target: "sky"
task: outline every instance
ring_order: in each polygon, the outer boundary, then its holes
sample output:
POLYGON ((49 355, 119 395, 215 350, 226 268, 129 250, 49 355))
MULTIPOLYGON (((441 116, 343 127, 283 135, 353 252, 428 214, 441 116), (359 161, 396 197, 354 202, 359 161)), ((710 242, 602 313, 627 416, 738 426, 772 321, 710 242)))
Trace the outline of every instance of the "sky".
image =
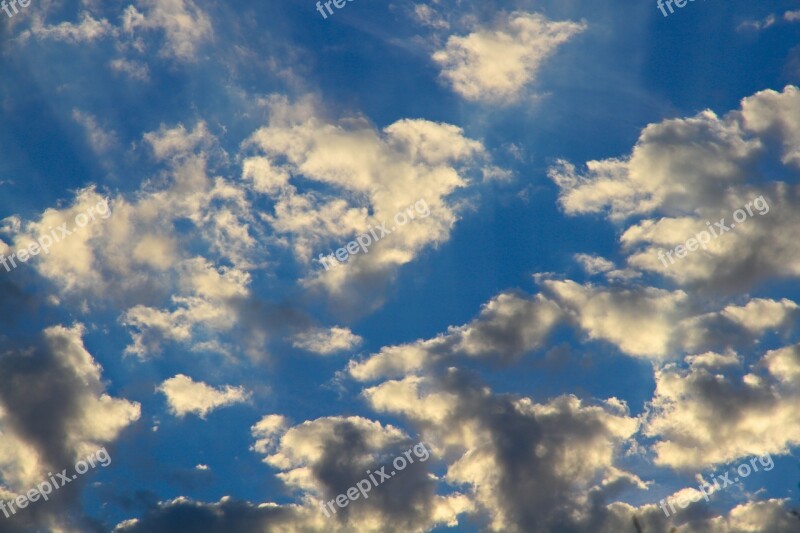
POLYGON ((45 532, 186 533, 316 532, 703 533, 800 531, 800 290, 800 5, 793 1, 651 0, 449 0, 212 2, 208 0, 3 1, 0 13, 0 533, 45 532))

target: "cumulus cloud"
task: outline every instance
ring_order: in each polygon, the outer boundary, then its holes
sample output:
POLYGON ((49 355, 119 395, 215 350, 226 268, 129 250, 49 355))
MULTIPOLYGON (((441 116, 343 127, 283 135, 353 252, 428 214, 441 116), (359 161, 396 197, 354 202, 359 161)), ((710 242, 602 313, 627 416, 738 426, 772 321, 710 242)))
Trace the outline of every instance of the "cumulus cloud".
MULTIPOLYGON (((43 330, 39 343, 30 347, 3 350, 0 359, 0 495, 5 501, 25 492, 47 478, 47 473, 72 467, 77 460, 93 454, 104 445, 113 443, 124 429, 140 418, 140 407, 138 403, 110 396, 102 379, 102 368, 86 349, 82 339, 84 328, 79 324, 72 327, 54 326, 43 330)), ((48 506, 31 509, 29 513, 19 513, 6 522, 11 532, 13 523, 28 524, 20 527, 24 531, 66 527, 64 520, 55 518, 63 507, 76 501, 80 481, 61 490, 62 497, 48 506)))
POLYGON ((650 287, 638 289, 595 287, 591 285, 581 285, 571 281, 544 281, 544 288, 552 292, 557 302, 592 339, 600 339, 615 343, 623 352, 635 355, 660 357, 668 354, 671 344, 674 327, 686 313, 688 296, 681 291, 672 292, 650 287))
POLYGON ((191 131, 180 125, 145 134, 144 139, 156 160, 168 168, 159 179, 144 184, 139 192, 130 199, 122 195, 105 199, 92 187, 77 191, 71 205, 49 208, 30 220, 8 219, 5 230, 15 250, 25 246, 64 223, 71 232, 45 254, 41 254, 27 264, 53 284, 61 298, 86 301, 85 307, 112 306, 123 309, 119 321, 132 328, 133 342, 127 351, 142 357, 162 351, 165 342, 178 342, 194 350, 227 352, 217 338, 235 326, 244 302, 249 296, 250 271, 259 260, 251 227, 255 221, 245 188, 221 178, 209 176, 208 160, 219 155, 216 140, 201 121, 191 131), (103 202, 110 206, 109 212, 82 228, 75 228, 75 218, 103 202), (188 223, 192 230, 178 229, 188 223))
POLYGON ((400 120, 379 131, 361 119, 350 119, 334 123, 320 117, 315 103, 308 98, 292 104, 280 97, 269 101, 271 117, 269 125, 260 129, 245 143, 245 147, 257 153, 243 161, 243 178, 274 201, 273 211, 262 217, 302 263, 315 267, 302 282, 307 288, 327 294, 340 307, 362 312, 363 306, 373 307, 381 301, 383 288, 394 276, 398 268, 412 261, 424 250, 447 240, 463 206, 450 196, 474 183, 469 176, 479 174, 487 156, 481 142, 467 138, 459 127, 422 120, 400 120), (380 226, 384 222, 391 233, 370 248, 369 253, 352 256, 345 268, 325 269, 310 262, 312 258, 342 246, 358 235, 380 226), (394 215, 414 205, 421 200, 428 206, 430 215, 413 221, 394 231, 394 215), (318 186, 301 193, 298 188, 300 179, 314 181, 318 186))
POLYGON ((637 285, 608 287, 565 280, 542 280, 542 293, 531 296, 503 292, 484 305, 479 315, 467 325, 449 327, 447 332, 432 338, 384 348, 362 360, 352 359, 348 366, 349 375, 361 381, 415 374, 423 370, 444 366, 468 359, 477 359, 509 365, 523 355, 542 347, 549 333, 560 324, 569 324, 592 340, 608 342, 627 355, 658 360, 674 359, 705 350, 725 350, 752 346, 767 332, 788 334, 795 329, 792 319, 797 315, 796 304, 789 300, 751 299, 742 306, 731 304, 722 309, 707 309, 684 292, 637 285))
POLYGON ((790 183, 798 176, 800 154, 800 90, 789 85, 781 92, 766 90, 744 99, 740 109, 719 117, 711 111, 703 111, 694 117, 668 120, 647 126, 642 132, 630 156, 587 162, 585 174, 579 173, 571 163, 564 161, 550 168, 550 176, 561 189, 560 202, 567 214, 605 213, 612 220, 622 223, 630 217, 642 217, 624 231, 620 239, 632 268, 656 272, 680 284, 723 288, 744 287, 768 277, 795 277, 800 271, 800 250, 791 237, 791 229, 798 224, 798 188, 790 183), (711 239, 708 245, 694 251, 674 264, 660 260, 658 254, 682 244, 721 221, 727 228, 735 216, 738 222, 733 229, 711 239))
POLYGON ((293 426, 282 415, 267 415, 251 428, 256 441, 252 449, 264 456, 264 462, 280 471, 277 475, 300 499, 300 504, 279 506, 273 504, 260 506, 271 508, 279 517, 263 517, 259 523, 276 526, 273 520, 281 520, 282 531, 353 531, 378 532, 390 530, 423 532, 439 525, 457 525, 457 515, 469 509, 468 500, 458 492, 443 496, 435 493, 435 477, 430 475, 425 462, 417 461, 409 465, 390 480, 372 488, 367 499, 359 499, 343 509, 335 506, 337 513, 327 518, 321 511, 321 505, 352 487, 367 476, 367 470, 376 470, 415 444, 406 433, 395 427, 359 417, 324 417, 293 426))
POLYGON ((797 345, 767 352, 758 363, 748 368, 730 356, 712 358, 710 354, 688 358, 688 368, 672 363, 656 371, 656 388, 644 434, 657 440, 653 447, 656 463, 678 469, 696 470, 730 462, 747 455, 762 454, 782 455, 800 442, 800 421, 795 407, 799 399, 797 378, 800 374, 800 361, 797 345))
POLYGON ((587 254, 575 254, 574 258, 584 269, 589 274, 595 274, 607 272, 615 268, 614 263, 604 258, 587 254))
POLYGON ((435 453, 451 459, 444 481, 455 486, 466 486, 479 509, 489 515, 489 530, 517 532, 558 530, 575 524, 576 518, 588 511, 584 491, 591 489, 600 478, 609 486, 645 487, 638 478, 617 468, 614 462, 623 445, 635 432, 639 422, 628 414, 627 405, 613 398, 599 405, 584 405, 577 397, 566 395, 539 405, 528 398, 493 394, 490 389, 464 372, 451 368, 440 377, 409 377, 396 381, 389 381, 365 390, 363 395, 376 411, 402 415, 419 427, 425 441, 430 443, 435 453))
POLYGON ((358 380, 371 380, 381 377, 393 377, 426 368, 440 362, 444 364, 457 358, 485 359, 509 362, 523 354, 540 346, 546 336, 563 316, 563 312, 555 303, 540 295, 529 298, 511 293, 502 293, 484 305, 478 317, 468 324, 449 328, 448 332, 435 338, 397 346, 386 347, 363 361, 350 361, 349 372, 358 380))
MULTIPOLYGON (((551 21, 537 13, 513 12, 496 24, 478 28, 466 36, 450 36, 444 48, 433 53, 433 59, 441 68, 443 77, 456 93, 468 100, 492 103, 509 103, 517 99, 525 86, 533 82, 545 60, 549 58, 559 46, 587 28, 585 23, 551 21)), ((417 9, 417 16, 423 20, 433 20, 425 10, 417 9)))
POLYGON ((360 336, 353 334, 349 328, 333 327, 329 329, 321 328, 315 328, 296 335, 293 342, 293 346, 299 348, 322 355, 327 355, 338 352, 351 349, 359 345, 363 340, 360 336))
POLYGON ((195 414, 202 418, 212 411, 221 407, 242 403, 247 401, 250 395, 243 387, 226 386, 222 388, 214 388, 202 382, 196 382, 186 375, 179 374, 164 381, 157 389, 166 396, 171 412, 177 416, 182 417, 188 414, 195 414))

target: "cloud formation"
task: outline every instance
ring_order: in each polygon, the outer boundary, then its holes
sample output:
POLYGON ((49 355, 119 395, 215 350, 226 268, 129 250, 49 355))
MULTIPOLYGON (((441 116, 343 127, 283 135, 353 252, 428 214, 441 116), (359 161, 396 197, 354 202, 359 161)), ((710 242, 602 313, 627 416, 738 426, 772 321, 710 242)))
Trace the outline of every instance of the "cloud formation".
MULTIPOLYGON (((586 23, 564 22, 554 22, 537 13, 513 12, 494 24, 476 28, 466 36, 451 35, 443 48, 435 52, 432 57, 441 69, 441 76, 452 87, 455 92, 467 100, 498 104, 512 103, 519 98, 523 89, 534 81, 542 64, 554 53, 557 48, 587 28, 586 23)), ((432 20, 425 12, 418 9, 417 14, 425 20, 432 20)))
POLYGON ((205 418, 208 413, 218 408, 248 401, 250 394, 242 387, 227 386, 220 388, 214 388, 202 382, 196 382, 186 375, 179 374, 164 381, 157 389, 166 396, 171 412, 177 416, 182 417, 188 414, 195 414, 201 418, 205 418))

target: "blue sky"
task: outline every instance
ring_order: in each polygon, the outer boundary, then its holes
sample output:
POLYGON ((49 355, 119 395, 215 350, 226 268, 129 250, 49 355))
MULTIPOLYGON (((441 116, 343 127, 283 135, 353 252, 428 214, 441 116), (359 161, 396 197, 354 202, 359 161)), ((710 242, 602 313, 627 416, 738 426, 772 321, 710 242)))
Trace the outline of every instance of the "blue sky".
POLYGON ((691 1, 664 18, 655 2, 348 1, 324 18, 311 0, 230 5, 199 0, 41 1, 0 18, 0 259, 0 318, 0 502, 31 500, 0 520, 0 531, 234 532, 275 531, 731 532, 797 531, 800 357, 798 340, 800 250, 794 235, 800 221, 800 13, 796 2, 691 1), (361 479, 422 442, 428 456, 344 507, 335 500, 361 479), (25 495, 44 480, 103 448, 112 462, 89 470, 42 502, 25 495), (385 221, 392 232, 328 271, 318 262, 385 221), (741 223, 701 248, 696 241, 708 222, 730 221, 739 208, 741 223), (744 464, 761 466, 723 489, 719 476, 744 464), (697 487, 718 480, 707 502, 697 487))

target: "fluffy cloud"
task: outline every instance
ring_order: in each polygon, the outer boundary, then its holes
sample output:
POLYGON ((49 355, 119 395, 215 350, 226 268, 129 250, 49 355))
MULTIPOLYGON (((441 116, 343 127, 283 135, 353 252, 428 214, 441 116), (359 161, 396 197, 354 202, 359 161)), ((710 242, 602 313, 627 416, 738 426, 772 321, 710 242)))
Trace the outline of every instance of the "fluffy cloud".
POLYGON ((552 292, 557 302, 592 339, 601 339, 614 343, 624 352, 632 355, 661 357, 667 355, 671 344, 674 327, 686 313, 687 295, 681 291, 672 292, 654 288, 632 289, 613 289, 583 285, 570 281, 544 281, 544 288, 552 292))
POLYGON ((342 307, 357 311, 380 302, 382 289, 394 276, 399 267, 412 261, 425 249, 446 241, 462 206, 449 196, 471 185, 469 174, 478 174, 486 157, 482 143, 465 137, 459 127, 422 120, 400 120, 379 131, 361 119, 348 119, 335 124, 320 117, 316 105, 310 98, 292 104, 280 97, 269 101, 271 117, 269 125, 260 129, 245 143, 245 147, 258 153, 244 160, 243 179, 273 200, 274 208, 264 219, 284 244, 290 246, 297 259, 310 266, 313 257, 342 246, 357 235, 378 227, 385 221, 391 233, 370 248, 369 253, 353 256, 344 268, 325 270, 319 265, 302 281, 307 288, 325 292, 342 307), (421 201, 427 205, 430 214, 393 231, 395 214, 405 210, 421 201), (302 193, 296 188, 301 180, 310 180, 319 186, 302 193))
POLYGON ((371 380, 381 377, 393 377, 429 367, 440 362, 444 364, 456 358, 494 359, 508 362, 540 346, 546 336, 563 316, 561 309, 553 302, 539 295, 528 298, 512 293, 499 294, 484 306, 479 316, 467 325, 449 328, 448 333, 435 338, 397 346, 386 347, 362 362, 350 361, 349 368, 351 375, 359 380, 371 380))
MULTIPOLYGON (((586 29, 586 23, 562 22, 552 22, 540 14, 515 12, 492 26, 479 28, 465 36, 450 36, 444 48, 433 54, 433 60, 442 68, 442 76, 458 94, 468 100, 495 103, 507 103, 518 98, 523 88, 534 80, 542 64, 559 46, 586 29)), ((428 20, 424 10, 417 9, 417 15, 428 20)))
POLYGON ((89 12, 83 12, 79 23, 64 22, 54 25, 45 25, 40 15, 35 14, 32 20, 31 29, 21 33, 20 38, 24 41, 31 37, 41 40, 48 39, 76 44, 95 41, 104 37, 116 35, 117 31, 115 27, 105 19, 94 19, 89 12))
POLYGON ((654 271, 681 284, 727 288, 742 287, 771 276, 794 277, 800 272, 800 250, 790 231, 799 224, 800 189, 790 183, 799 175, 800 163, 800 89, 788 85, 782 92, 765 90, 743 100, 740 109, 719 117, 711 111, 703 111, 694 117, 668 120, 647 126, 628 157, 591 161, 586 164, 587 172, 581 175, 571 163, 563 161, 550 169, 550 176, 561 189, 560 202, 567 214, 605 213, 613 220, 621 222, 630 217, 647 217, 634 223, 623 232, 621 239, 630 266, 640 270, 654 271), (744 220, 706 245, 672 264, 659 259, 659 253, 681 245, 724 218, 724 225, 730 225, 736 209, 742 209, 744 220))
POLYGON ((295 336, 293 346, 299 348, 322 355, 327 355, 345 350, 351 349, 359 345, 363 340, 360 336, 353 334, 349 328, 333 327, 329 329, 317 328, 303 332, 295 336))
POLYGON ((652 409, 645 428, 645 435, 658 439, 653 447, 657 464, 695 471, 708 467, 729 462, 748 455, 769 453, 775 455, 787 453, 789 448, 800 443, 800 416, 797 412, 800 361, 797 345, 767 352, 753 368, 745 369, 740 361, 733 358, 710 354, 688 358, 688 369, 676 364, 670 364, 656 371, 656 389, 652 404, 652 409))
POLYGON ((133 342, 127 351, 142 356, 160 352, 165 341, 181 343, 194 350, 228 351, 216 338, 231 330, 241 314, 242 302, 249 297, 250 271, 258 260, 251 225, 255 222, 245 189, 222 178, 209 177, 208 160, 219 155, 216 140, 201 121, 192 131, 180 125, 145 134, 144 139, 157 161, 168 168, 162 177, 144 185, 138 195, 130 200, 121 195, 104 199, 93 187, 78 191, 71 206, 47 209, 29 222, 9 217, 5 229, 13 249, 24 247, 63 224, 70 233, 54 244, 47 254, 41 253, 27 264, 53 284, 62 298, 87 302, 84 307, 112 306, 124 309, 120 321, 133 329, 133 342), (76 217, 91 211, 103 214, 82 228, 76 228, 76 217), (189 234, 177 226, 188 223, 194 228, 189 234), (111 212, 96 207, 107 202, 111 212))
POLYGON ((166 395, 171 412, 180 417, 192 413, 197 415, 201 418, 205 418, 208 413, 218 408, 248 401, 249 394, 241 387, 226 386, 222 388, 214 388, 202 382, 195 382, 189 377, 182 374, 178 374, 172 378, 166 380, 156 389, 166 395))
POLYGON ((137 4, 143 8, 144 12, 139 11, 135 6, 128 6, 124 13, 122 29, 127 33, 132 35, 139 31, 161 30, 165 36, 165 43, 160 51, 160 55, 183 61, 191 61, 196 59, 198 47, 213 36, 210 17, 191 0, 142 0, 137 4))
MULTIPOLYGON (((247 288, 250 278, 248 274, 236 269, 222 268, 218 269, 198 258, 180 263, 178 270, 184 273, 181 283, 185 296, 172 296, 174 310, 169 310, 137 305, 126 311, 120 322, 132 329, 133 343, 126 348, 126 352, 143 357, 155 353, 160 353, 165 341, 184 343, 201 350, 210 345, 215 346, 213 335, 228 332, 235 326, 239 300, 250 294, 247 288)), ((225 350, 219 346, 216 351, 225 350)))
POLYGON ((445 366, 463 359, 481 359, 510 364, 521 356, 542 346, 548 335, 558 324, 570 324, 593 340, 609 342, 629 356, 664 360, 705 350, 726 350, 751 346, 765 334, 771 332, 790 333, 795 328, 791 319, 797 315, 797 305, 789 300, 751 299, 742 306, 731 304, 721 310, 707 310, 683 291, 673 291, 636 285, 608 287, 577 283, 570 280, 541 280, 541 294, 530 296, 512 293, 500 294, 484 305, 479 316, 466 325, 449 328, 447 332, 436 337, 384 348, 363 360, 352 360, 347 367, 351 376, 361 381, 415 374, 422 370, 445 366))
POLYGON ((311 531, 355 531, 376 532, 389 530, 426 531, 438 524, 456 525, 458 514, 469 509, 468 500, 458 493, 442 496, 435 494, 435 478, 428 473, 425 462, 416 461, 388 481, 370 491, 368 499, 358 499, 343 510, 336 506, 337 514, 327 519, 319 507, 365 478, 367 469, 375 470, 412 446, 414 442, 399 428, 358 417, 325 417, 291 427, 281 415, 268 415, 251 428, 256 440, 253 450, 265 455, 264 462, 282 471, 277 475, 289 487, 302 495, 303 508, 292 507, 293 522, 286 530, 311 531))
POLYGON ((430 443, 435 453, 451 459, 444 481, 455 486, 467 486, 479 509, 490 517, 490 530, 514 532, 557 530, 574 524, 589 509, 584 492, 594 487, 599 478, 606 487, 644 487, 641 480, 615 467, 615 459, 623 444, 636 432, 638 421, 629 416, 625 404, 613 398, 597 406, 585 405, 574 396, 562 396, 542 404, 510 395, 495 395, 484 385, 462 372, 451 368, 441 378, 411 377, 385 383, 365 390, 364 395, 371 406, 378 411, 402 415, 419 427, 426 443, 430 443))
MULTIPOLYGON (((102 369, 84 346, 82 338, 84 331, 80 324, 70 328, 56 326, 45 329, 37 345, 23 349, 7 349, 0 356, 0 475, 3 483, 0 487, 0 498, 6 500, 23 493, 47 478, 46 474, 72 467, 76 460, 87 456, 115 440, 124 429, 140 418, 140 404, 123 399, 113 398, 107 392, 101 376, 102 369)), ((80 481, 61 490, 63 496, 46 508, 31 509, 31 513, 17 514, 8 522, 28 524, 22 530, 31 531, 43 527, 59 529, 53 517, 65 505, 75 502, 80 481)))
MULTIPOLYGON (((163 44, 158 52, 160 56, 180 62, 191 62, 197 60, 200 47, 214 36, 210 16, 191 0, 138 0, 135 5, 128 5, 121 14, 121 26, 115 26, 106 19, 93 16, 92 12, 97 6, 86 5, 87 10, 80 13, 80 22, 63 21, 55 24, 47 24, 44 17, 38 13, 33 14, 30 28, 20 33, 20 40, 25 41, 32 37, 38 40, 52 40, 74 44, 91 43, 104 38, 114 38, 118 50, 141 54, 148 49, 147 41, 143 38, 144 34, 156 31, 163 33, 163 44)), ((119 59, 112 63, 112 68, 133 73, 130 69, 120 68, 130 64, 127 59, 119 59)))

